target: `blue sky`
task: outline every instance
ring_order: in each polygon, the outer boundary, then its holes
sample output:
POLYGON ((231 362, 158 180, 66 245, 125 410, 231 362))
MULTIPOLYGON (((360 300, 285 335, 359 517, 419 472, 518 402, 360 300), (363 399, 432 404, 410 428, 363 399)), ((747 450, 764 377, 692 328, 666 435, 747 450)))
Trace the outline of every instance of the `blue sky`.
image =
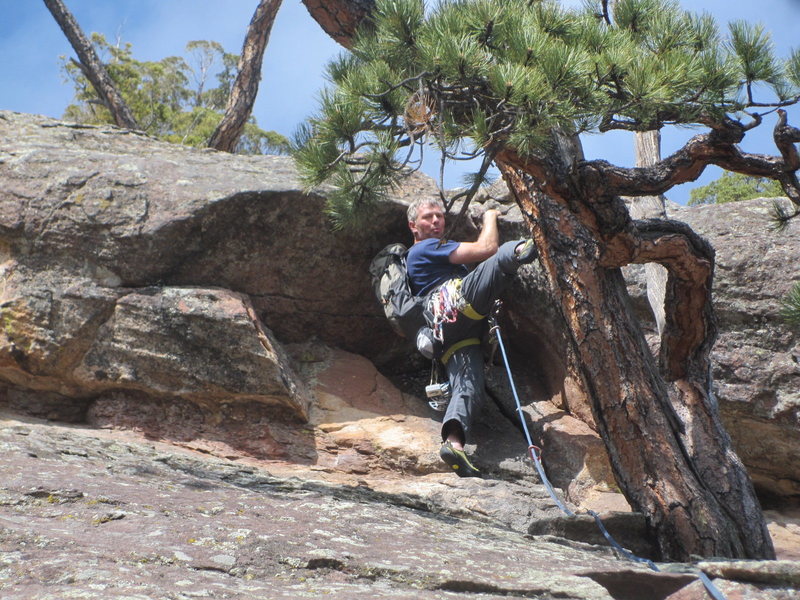
MULTIPOLYGON (((135 57, 141 60, 157 60, 172 55, 184 55, 185 44, 191 40, 213 40, 221 43, 228 52, 240 52, 244 33, 257 4, 257 0, 64 0, 86 33, 102 31, 110 41, 118 39, 132 43, 135 57)), ((0 108, 59 117, 72 98, 73 92, 61 75, 59 55, 74 56, 67 41, 41 0, 0 0, 3 18, 0 24, 0 108)), ((299 122, 315 110, 318 91, 324 83, 322 74, 326 62, 341 49, 320 30, 299 0, 284 0, 276 21, 265 57, 259 94, 254 113, 260 127, 291 135, 299 122)), ((721 23, 739 19, 762 23, 771 31, 778 56, 786 56, 790 47, 800 48, 800 0, 765 0, 761 2, 747 2, 740 0, 681 0, 682 5, 693 10, 710 12, 721 23)), ((633 164, 632 141, 628 133, 586 136, 584 142, 587 158, 603 158, 628 167, 633 164)), ((743 146, 748 151, 774 153, 770 132, 773 124, 765 122, 743 146)), ((685 204, 691 187, 705 183, 719 176, 719 169, 709 167, 698 182, 677 187, 666 195, 672 200, 685 204)), ((699 130, 664 132, 663 155, 668 155, 699 130)), ((800 108, 790 112, 790 123, 800 127, 800 108)), ((459 185, 455 174, 445 182, 450 186, 459 185)))

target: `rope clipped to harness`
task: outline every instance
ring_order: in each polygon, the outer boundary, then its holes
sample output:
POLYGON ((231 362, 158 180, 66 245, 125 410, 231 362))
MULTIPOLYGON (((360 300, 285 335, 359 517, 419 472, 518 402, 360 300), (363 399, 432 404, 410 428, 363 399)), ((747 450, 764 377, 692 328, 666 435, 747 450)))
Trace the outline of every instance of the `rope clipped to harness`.
MULTIPOLYGON (((502 301, 496 300, 490 316, 490 334, 494 333, 501 353, 513 396, 516 404, 516 408, 528 445, 528 451, 542 482, 555 504, 568 516, 576 516, 575 512, 571 511, 558 497, 544 470, 541 459, 542 450, 532 442, 532 440, 510 368, 497 317, 502 306, 502 301)), ((588 510, 584 513, 592 516, 603 535, 617 553, 629 560, 646 564, 652 571, 659 572, 661 571, 653 561, 637 556, 621 546, 611 535, 596 512, 588 510)), ((714 600, 726 600, 725 596, 713 583, 704 572, 697 570, 696 574, 714 600)))

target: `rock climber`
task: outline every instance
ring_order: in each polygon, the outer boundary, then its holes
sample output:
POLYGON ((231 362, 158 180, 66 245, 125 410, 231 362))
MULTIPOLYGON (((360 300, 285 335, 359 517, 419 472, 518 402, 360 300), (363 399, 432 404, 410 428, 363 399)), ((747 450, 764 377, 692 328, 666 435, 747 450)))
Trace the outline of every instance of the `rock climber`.
POLYGON ((515 240, 500 245, 497 223, 498 211, 490 208, 483 213, 481 230, 475 242, 460 242, 443 239, 445 224, 444 208, 440 200, 420 199, 411 204, 407 212, 408 224, 415 241, 407 256, 407 270, 412 292, 418 296, 426 296, 426 318, 432 334, 441 344, 441 360, 445 367, 452 395, 442 421, 440 458, 462 477, 478 477, 481 473, 469 460, 464 447, 470 435, 473 416, 483 403, 485 394, 484 382, 483 353, 480 345, 486 319, 494 303, 520 265, 532 262, 538 255, 532 240, 515 240), (471 272, 466 266, 478 263, 471 272))

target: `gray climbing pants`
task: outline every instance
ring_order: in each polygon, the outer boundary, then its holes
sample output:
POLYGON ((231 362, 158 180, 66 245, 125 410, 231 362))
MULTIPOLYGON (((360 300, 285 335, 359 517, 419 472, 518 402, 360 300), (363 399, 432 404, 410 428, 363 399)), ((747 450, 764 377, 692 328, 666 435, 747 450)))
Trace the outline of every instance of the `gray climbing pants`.
POLYGON ((515 249, 522 240, 505 242, 493 256, 484 261, 461 280, 461 293, 474 311, 459 314, 454 323, 445 323, 442 329, 446 360, 445 364, 451 391, 451 398, 444 416, 441 433, 443 441, 460 425, 465 442, 469 441, 473 417, 485 401, 485 385, 482 350, 480 345, 487 323, 486 319, 495 302, 521 264, 516 260, 515 249), (447 348, 458 347, 448 358, 447 348), (484 318, 470 318, 478 316, 484 318))

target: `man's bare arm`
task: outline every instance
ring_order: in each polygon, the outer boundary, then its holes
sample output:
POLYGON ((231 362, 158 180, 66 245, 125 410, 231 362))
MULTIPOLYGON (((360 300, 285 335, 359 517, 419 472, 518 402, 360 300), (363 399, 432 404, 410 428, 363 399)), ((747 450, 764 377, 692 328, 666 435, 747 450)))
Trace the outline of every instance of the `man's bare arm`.
POLYGON ((497 223, 498 211, 494 209, 489 209, 483 215, 483 223, 481 231, 478 238, 475 242, 461 242, 457 248, 449 255, 449 262, 453 264, 469 264, 481 262, 494 255, 498 251, 499 237, 497 223))

